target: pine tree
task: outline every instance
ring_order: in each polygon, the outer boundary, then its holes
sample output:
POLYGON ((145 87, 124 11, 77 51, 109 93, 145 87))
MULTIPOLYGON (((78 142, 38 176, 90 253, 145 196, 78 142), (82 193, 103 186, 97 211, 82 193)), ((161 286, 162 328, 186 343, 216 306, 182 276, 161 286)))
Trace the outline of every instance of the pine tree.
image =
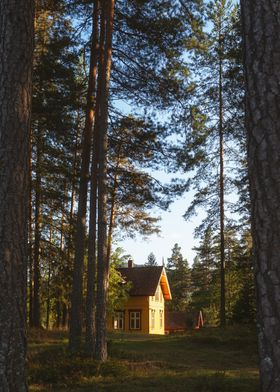
MULTIPOLYGON (((30 324, 39 327, 45 317, 44 296, 43 290, 49 274, 49 256, 56 248, 56 260, 50 273, 50 285, 57 280, 63 269, 71 269, 70 263, 71 244, 68 240, 73 226, 73 196, 75 192, 77 168, 79 158, 77 153, 80 140, 80 110, 81 102, 77 102, 83 87, 78 77, 80 73, 75 44, 70 37, 72 30, 71 25, 67 19, 62 2, 56 6, 52 3, 47 2, 42 4, 38 1, 36 9, 36 40, 33 78, 32 133, 32 205, 30 242, 31 248, 31 258, 30 269, 33 273, 30 277, 29 287, 30 303, 32 303, 33 315, 30 314, 30 324), (51 225, 53 226, 51 247, 48 239, 51 225), (50 226, 50 217, 53 218, 50 226)), ((56 291, 57 296, 66 297, 69 303, 69 295, 64 292, 69 288, 56 291)), ((69 287, 68 282, 65 287, 69 287)))
POLYGON ((173 248, 171 257, 167 259, 167 265, 168 273, 172 295, 172 302, 170 305, 171 310, 183 311, 187 309, 187 305, 189 304, 191 296, 191 272, 187 260, 183 258, 180 248, 176 242, 173 248))
POLYGON ((192 180, 192 185, 196 192, 194 199, 185 215, 187 219, 199 208, 205 208, 206 216, 201 225, 197 229, 197 235, 201 235, 210 225, 214 231, 218 231, 220 238, 220 323, 223 327, 226 322, 226 295, 225 232, 226 226, 229 222, 227 203, 227 196, 232 190, 235 171, 231 169, 230 165, 237 165, 238 152, 235 148, 235 137, 237 129, 243 128, 240 121, 242 117, 242 77, 238 84, 232 82, 234 73, 238 67, 238 55, 235 50, 235 45, 239 41, 238 28, 238 9, 230 1, 218 0, 209 3, 206 7, 207 28, 204 32, 202 45, 194 50, 192 59, 193 79, 193 89, 190 95, 189 104, 183 118, 189 125, 183 144, 182 157, 178 153, 178 158, 181 165, 185 165, 186 170, 195 170, 192 180))
POLYGON ((244 47, 244 60, 246 80, 246 123, 248 142, 248 160, 250 187, 252 228, 254 263, 256 283, 258 313, 257 317, 258 339, 260 358, 261 392, 276 392, 279 388, 280 359, 278 351, 280 335, 279 296, 279 242, 280 224, 278 212, 279 208, 279 136, 280 132, 279 111, 280 102, 279 89, 279 59, 280 45, 279 41, 280 25, 278 16, 279 6, 279 1, 264 2, 256 0, 253 5, 250 1, 241 0, 244 47))
POLYGON ((194 248, 196 255, 191 270, 192 291, 192 295, 190 307, 196 311, 202 310, 204 315, 205 321, 210 324, 216 324, 218 320, 219 298, 219 292, 218 281, 219 273, 217 264, 218 260, 217 248, 212 230, 208 227, 198 246, 194 248))
MULTIPOLYGON (((83 280, 86 230, 87 204, 88 188, 91 150, 93 127, 95 112, 96 78, 97 68, 97 54, 96 50, 98 39, 98 2, 93 0, 92 23, 92 37, 88 83, 84 129, 82 139, 81 169, 80 174, 79 195, 77 217, 77 226, 75 240, 75 252, 73 278, 73 282, 71 300, 71 311, 70 324, 69 347, 71 351, 77 351, 81 344, 82 327, 83 293, 83 280)), ((91 267, 89 273, 92 273, 91 267)))
POLYGON ((108 139, 108 118, 109 96, 110 78, 112 59, 112 42, 114 14, 114 0, 107 0, 101 7, 101 24, 100 41, 104 48, 100 55, 98 72, 99 74, 98 83, 101 87, 98 91, 99 108, 98 151, 98 162, 97 177, 98 199, 97 207, 98 211, 98 216, 97 223, 98 227, 97 248, 97 284, 96 307, 96 335, 95 358, 102 361, 106 361, 108 356, 106 338, 106 319, 107 313, 106 305, 108 290, 109 271, 107 225, 107 165, 108 139))
POLYGON ((28 392, 26 377, 26 291, 28 235, 29 184, 30 136, 31 94, 32 82, 31 78, 33 45, 34 5, 32 1, 28 0, 13 2, 0 0, 0 13, 1 17, 0 28, 0 101, 1 108, 0 119, 0 213, 1 217, 0 226, 1 239, 0 246, 0 304, 0 390, 14 392, 19 391, 28 392))
POLYGON ((157 266, 158 264, 156 260, 156 258, 154 254, 154 253, 151 252, 148 256, 147 261, 144 265, 147 266, 157 266))

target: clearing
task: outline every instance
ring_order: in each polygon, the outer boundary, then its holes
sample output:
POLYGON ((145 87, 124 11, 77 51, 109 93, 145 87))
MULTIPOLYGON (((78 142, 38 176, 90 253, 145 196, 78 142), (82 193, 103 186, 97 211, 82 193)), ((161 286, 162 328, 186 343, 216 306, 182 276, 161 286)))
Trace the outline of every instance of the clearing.
POLYGON ((158 336, 111 334, 109 342, 110 361, 102 365, 82 355, 73 357, 67 351, 67 337, 65 333, 57 332, 31 331, 29 342, 29 383, 31 392, 67 392, 124 392, 155 392, 159 391, 172 392, 258 392, 258 379, 256 339, 255 328, 236 327, 229 327, 224 331, 218 328, 207 328, 197 331, 190 331, 184 335, 158 336))

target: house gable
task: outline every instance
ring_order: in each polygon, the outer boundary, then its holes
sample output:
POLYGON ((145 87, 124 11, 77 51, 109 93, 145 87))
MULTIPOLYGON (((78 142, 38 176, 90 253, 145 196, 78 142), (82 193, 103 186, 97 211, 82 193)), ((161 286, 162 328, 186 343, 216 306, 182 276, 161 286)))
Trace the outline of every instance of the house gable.
POLYGON ((119 268, 118 270, 122 275, 124 282, 130 282, 131 286, 128 300, 123 309, 119 310, 109 321, 108 325, 109 329, 116 329, 128 332, 138 332, 154 334, 165 334, 165 300, 171 300, 171 294, 165 269, 159 266, 150 266, 148 267, 139 267, 119 268))

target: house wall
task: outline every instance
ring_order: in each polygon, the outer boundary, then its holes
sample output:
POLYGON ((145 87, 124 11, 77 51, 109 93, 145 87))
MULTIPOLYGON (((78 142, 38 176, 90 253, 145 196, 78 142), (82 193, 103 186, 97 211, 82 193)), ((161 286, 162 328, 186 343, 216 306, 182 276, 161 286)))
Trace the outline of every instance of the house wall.
POLYGON ((164 334, 165 332, 165 313, 164 315, 165 309, 165 304, 163 294, 160 286, 160 284, 158 288, 159 294, 159 300, 157 300, 156 296, 150 296, 149 299, 149 333, 152 334, 164 334), (154 311, 155 318, 154 327, 152 324, 152 313, 154 311), (162 315, 162 325, 160 322, 160 312, 162 315))
MULTIPOLYGON (((138 297, 130 297, 127 302, 124 308, 120 310, 124 311, 124 327, 123 331, 128 332, 136 332, 149 333, 149 296, 140 296, 138 297), (129 311, 141 311, 141 325, 139 330, 134 330, 136 329, 131 330, 129 323, 129 311)), ((113 321, 113 317, 109 315, 107 326, 110 331, 114 329, 113 321)))
MULTIPOLYGON (((158 291, 158 301, 155 294, 155 296, 146 296, 130 297, 127 302, 124 308, 119 310, 124 311, 124 332, 137 332, 151 334, 165 334, 165 321, 164 306, 165 308, 163 293, 159 284, 158 291), (138 330, 133 329, 133 330, 130 329, 129 320, 129 311, 141 311, 141 328, 138 330), (153 326, 152 319, 152 312, 154 312, 154 324, 153 326), (162 324, 161 326, 160 319, 160 314, 162 314, 162 324)), ((108 317, 107 324, 107 328, 110 330, 114 330, 114 323, 112 315, 108 317)))

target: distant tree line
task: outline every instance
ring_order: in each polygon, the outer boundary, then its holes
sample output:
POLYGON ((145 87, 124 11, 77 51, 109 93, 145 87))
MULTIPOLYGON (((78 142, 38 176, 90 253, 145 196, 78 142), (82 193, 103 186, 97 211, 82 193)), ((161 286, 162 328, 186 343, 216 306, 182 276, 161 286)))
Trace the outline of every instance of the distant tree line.
MULTIPOLYGON (((171 256, 167 261, 167 269, 168 277, 172 294, 172 301, 166 305, 169 311, 180 311, 187 315, 202 310, 206 325, 218 326, 220 322, 220 272, 219 263, 220 257, 219 238, 212 232, 208 230, 200 242, 198 246, 194 249, 196 253, 192 266, 190 266, 186 258, 182 256, 181 249, 178 244, 174 245, 171 256)), ((252 254, 252 243, 250 233, 246 232, 239 239, 236 232, 227 232, 225 238, 225 247, 226 263, 227 267, 225 277, 226 286, 225 305, 227 324, 232 324, 241 323, 251 325, 256 321, 256 300, 254 282, 252 254)))

